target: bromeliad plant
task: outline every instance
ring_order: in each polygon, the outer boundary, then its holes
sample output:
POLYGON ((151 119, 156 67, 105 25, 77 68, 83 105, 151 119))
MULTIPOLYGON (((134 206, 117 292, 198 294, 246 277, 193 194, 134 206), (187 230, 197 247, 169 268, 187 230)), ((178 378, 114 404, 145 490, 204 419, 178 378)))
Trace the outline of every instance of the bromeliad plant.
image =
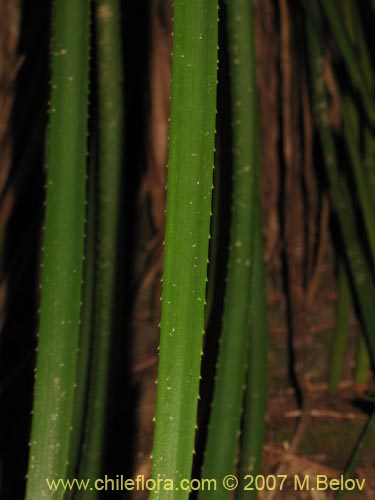
MULTIPOLYGON (((53 496, 54 492, 46 491, 45 479, 64 478, 73 474, 80 459, 79 472, 83 477, 99 476, 105 417, 105 396, 110 348, 111 314, 113 299, 121 157, 122 118, 120 33, 118 23, 119 10, 117 1, 96 1, 99 116, 98 145, 98 172, 93 175, 94 161, 90 162, 86 235, 86 264, 83 270, 83 239, 84 235, 89 42, 89 4, 75 15, 75 21, 86 27, 80 36, 72 37, 70 31, 73 5, 56 0, 54 7, 54 36, 50 136, 49 143, 45 245, 39 350, 28 486, 28 498, 53 496), (68 343, 74 354, 57 343, 54 352, 48 352, 47 332, 56 325, 45 324, 51 298, 59 303, 47 286, 51 286, 56 294, 60 294, 58 273, 65 265, 54 237, 49 234, 54 230, 61 231, 60 240, 76 243, 69 248, 78 256, 71 271, 76 281, 74 334, 68 343), (73 183, 81 199, 75 203, 74 217, 81 213, 80 225, 68 210, 59 215, 54 204, 54 189, 58 189, 62 170, 66 163, 79 177, 80 181, 74 182, 73 174, 63 178, 70 185, 58 191, 60 207, 64 202, 64 191, 70 193, 73 183), (66 115, 76 103, 73 99, 67 107, 63 97, 74 89, 87 109, 75 108, 80 120, 66 115), (41 415, 39 392, 51 394, 57 393, 47 403, 52 408, 41 415), (67 118, 77 124, 70 136, 61 136, 62 124, 67 118), (67 152, 76 148, 73 136, 80 140, 79 159, 71 158, 67 152), (53 260, 56 274, 52 276, 48 259, 53 260), (46 359, 49 364, 47 374, 42 370, 46 359), (41 440, 39 434, 42 425, 46 438, 41 440), (56 149, 59 155, 60 164, 53 156, 56 149), (51 366, 55 359, 59 360, 53 372, 51 366), (84 403, 87 390, 89 395, 87 407, 84 403), (82 431, 84 436, 82 450, 80 446, 82 431), (82 300, 82 324, 79 318, 82 300)), ((192 469, 203 342, 215 130, 218 28, 218 4, 213 2, 179 0, 174 5, 173 73, 169 149, 168 185, 158 391, 153 458, 153 477, 176 480, 190 477, 192 469)), ((257 346, 258 340, 249 340, 248 331, 252 324, 259 324, 260 346, 251 351, 250 362, 261 351, 264 359, 263 325, 264 306, 249 309, 250 296, 263 280, 261 234, 258 188, 259 132, 255 72, 253 18, 248 6, 234 1, 228 3, 233 49, 233 100, 246 124, 234 130, 236 191, 233 196, 234 213, 231 254, 228 272, 228 307, 224 317, 223 346, 230 330, 234 328, 240 335, 231 356, 232 368, 236 368, 238 354, 244 353, 238 376, 221 384, 218 371, 218 386, 234 382, 237 386, 232 449, 228 467, 233 469, 248 357, 243 345, 257 346), (239 7, 245 22, 242 31, 240 54, 235 53, 236 11, 239 7), (237 72, 236 57, 249 57, 252 62, 248 75, 246 63, 239 66, 245 75, 237 72), (243 94, 241 82, 244 75, 250 87, 243 94), (239 278, 246 293, 235 294, 239 278), (240 296, 240 309, 234 307, 240 296)), ((53 317, 57 325, 72 330, 72 300, 60 308, 53 317)), ((154 492, 152 498, 187 498, 188 492, 154 492)), ((258 408, 258 424, 262 427, 264 397, 258 408)), ((256 387, 258 374, 249 369, 251 386, 256 387)), ((262 441, 258 439, 255 461, 259 462, 262 441)), ((254 430, 245 432, 246 440, 253 441, 254 430)), ((61 344, 65 333, 55 330, 61 344)), ((262 383, 258 387, 258 394, 266 394, 262 383)), ((249 395, 250 413, 254 409, 249 395)), ((264 301, 264 289, 259 298, 264 301)))
MULTIPOLYGON (((116 284, 123 161, 124 123, 124 96, 121 42, 121 3, 117 0, 55 0, 53 4, 51 95, 48 132, 46 193, 39 335, 26 499, 68 498, 63 489, 49 489, 46 480, 102 477, 107 422, 106 416, 116 284), (90 132, 94 135, 88 139, 89 79, 94 76, 90 132)), ((202 355, 205 348, 204 329, 213 313, 217 262, 207 271, 209 255, 216 261, 223 222, 219 217, 221 195, 227 187, 223 170, 215 177, 221 180, 212 202, 217 86, 218 43, 218 0, 174 0, 172 75, 164 265, 156 410, 152 462, 152 477, 161 489, 151 491, 150 500, 186 500, 190 493, 182 488, 162 489, 165 478, 177 485, 180 480, 192 478, 196 442, 203 434, 197 433, 202 355), (210 243, 211 210, 217 211, 212 225, 216 236, 210 243)), ((227 0, 224 4, 227 22, 231 99, 232 181, 229 251, 221 331, 209 424, 203 457, 198 457, 199 476, 218 480, 216 491, 199 491, 199 498, 230 499, 231 492, 221 487, 223 476, 237 472, 240 479, 260 474, 265 427, 267 362, 267 315, 260 184, 260 115, 256 76, 254 8, 251 0, 227 0)), ((316 134, 325 164, 331 198, 341 235, 339 316, 330 383, 332 393, 337 389, 351 301, 357 305, 364 332, 358 364, 358 381, 366 378, 368 350, 374 365, 375 284, 372 274, 375 261, 372 137, 374 118, 371 108, 373 72, 356 6, 342 14, 335 0, 311 2, 304 1, 311 97, 314 109, 316 134), (344 137, 349 156, 349 174, 340 166, 335 133, 328 118, 327 59, 323 46, 323 18, 335 37, 351 83, 339 95, 344 137), (348 189, 348 175, 355 179, 355 195, 348 189), (357 60, 353 43, 363 55, 357 60), (358 221, 363 221, 364 231, 358 231, 358 221), (363 169, 364 157, 369 166, 363 169)), ((74 491, 74 498, 97 498, 96 490, 74 491)), ((257 498, 256 490, 245 492, 241 483, 235 498, 257 498)), ((373 416, 364 433, 364 440, 373 426, 373 416)), ((352 473, 353 461, 346 472, 352 473)))

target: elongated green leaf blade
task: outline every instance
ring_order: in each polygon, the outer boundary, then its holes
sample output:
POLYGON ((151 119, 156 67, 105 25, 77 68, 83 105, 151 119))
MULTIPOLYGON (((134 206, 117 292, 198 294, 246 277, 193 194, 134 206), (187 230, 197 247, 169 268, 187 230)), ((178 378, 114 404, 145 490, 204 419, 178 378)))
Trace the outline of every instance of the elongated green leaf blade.
MULTIPOLYGON (((175 0, 174 5, 174 33, 171 105, 165 247, 165 263, 163 281, 159 372, 152 473, 153 478, 180 480, 190 478, 193 457, 204 321, 204 316, 212 183, 215 126, 217 62, 217 2, 202 0, 175 0)), ((150 499, 171 500, 188 498, 188 493, 179 487, 179 491, 153 491, 150 499)))
POLYGON ((26 498, 30 500, 49 498, 62 498, 63 491, 55 493, 48 489, 46 479, 65 478, 67 471, 76 375, 83 265, 85 205, 86 160, 89 54, 89 1, 55 0, 53 9, 52 82, 48 136, 47 159, 46 211, 45 218, 39 335, 30 454, 26 498))

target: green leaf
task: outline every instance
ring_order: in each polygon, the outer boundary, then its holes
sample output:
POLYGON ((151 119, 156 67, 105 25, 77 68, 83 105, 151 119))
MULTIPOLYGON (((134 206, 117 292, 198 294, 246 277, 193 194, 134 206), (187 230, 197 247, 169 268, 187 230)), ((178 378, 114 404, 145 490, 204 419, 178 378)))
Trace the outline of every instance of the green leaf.
POLYGON ((77 353, 79 342, 81 293, 83 274, 87 133, 89 53, 89 0, 55 0, 53 7, 52 78, 47 154, 46 204, 42 269, 41 300, 35 389, 26 498, 30 500, 49 498, 62 498, 63 490, 55 494, 47 488, 46 479, 65 478, 67 473, 71 429, 74 424, 72 420, 77 366, 77 353))
MULTIPOLYGON (((216 0, 175 0, 174 5, 174 29, 170 128, 164 265, 157 402, 153 454, 152 475, 154 479, 172 479, 178 483, 181 479, 189 479, 191 474, 196 424, 203 334, 213 168, 216 104, 218 4, 216 0)), ((181 489, 177 491, 151 491, 151 499, 173 500, 188 498, 188 492, 181 489)))

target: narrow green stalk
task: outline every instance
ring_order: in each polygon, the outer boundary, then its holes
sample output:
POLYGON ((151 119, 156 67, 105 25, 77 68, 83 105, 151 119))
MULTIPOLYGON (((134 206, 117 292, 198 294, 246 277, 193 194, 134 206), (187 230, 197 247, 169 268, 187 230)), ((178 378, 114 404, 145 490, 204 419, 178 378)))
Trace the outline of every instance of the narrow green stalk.
MULTIPOLYGON (((258 157, 258 139, 259 127, 255 73, 254 23, 252 4, 242 0, 227 0, 227 8, 231 82, 233 137, 233 184, 231 230, 225 302, 222 328, 214 391, 202 477, 217 479, 219 486, 224 475, 233 473, 235 466, 246 374, 250 327, 249 322, 249 307, 251 299, 252 275, 254 264, 253 246, 254 242, 254 216, 256 200, 258 157)), ((199 500, 208 498, 225 499, 230 497, 230 492, 221 488, 214 492, 200 491, 199 500)))
POLYGON ((348 335, 349 318, 351 306, 351 294, 344 262, 340 260, 338 272, 337 298, 336 315, 336 326, 332 346, 330 361, 330 368, 328 389, 331 394, 333 394, 337 392, 341 374, 344 358, 348 335))
POLYGON ((374 138, 373 134, 370 129, 366 126, 364 130, 364 144, 365 142, 364 150, 365 148, 364 155, 364 165, 367 172, 367 176, 369 180, 369 184, 370 198, 375 201, 375 166, 374 143, 374 138))
POLYGON ((360 335, 357 356, 355 375, 355 384, 359 387, 366 387, 368 382, 370 366, 370 361, 367 343, 363 335, 360 335))
POLYGON ((74 423, 71 436, 71 448, 69 474, 73 476, 78 462, 82 441, 82 434, 86 404, 86 398, 87 384, 91 346, 91 338, 93 323, 93 312, 95 264, 95 188, 93 169, 95 160, 91 157, 89 163, 88 196, 85 250, 84 277, 82 296, 81 328, 80 332, 78 362, 76 381, 77 385, 75 394, 75 398, 73 418, 74 423))
MULTIPOLYGON (((370 440, 373 436, 374 429, 375 423, 375 410, 373 409, 368 421, 365 426, 356 446, 355 450, 345 470, 344 479, 351 478, 353 475, 358 464, 364 449, 367 445, 370 440)), ((340 500, 344 497, 345 493, 345 489, 341 489, 336 493, 335 500, 340 500)))
POLYGON ((357 0, 345 0, 343 6, 345 19, 352 42, 356 48, 359 60, 366 83, 372 93, 374 89, 374 79, 373 81, 374 71, 371 56, 365 37, 363 28, 363 24, 360 17, 359 8, 359 4, 357 0))
MULTIPOLYGON (((365 124, 361 124, 358 110, 351 97, 348 95, 341 98, 342 106, 345 137, 350 152, 351 164, 356 182, 358 195, 373 256, 373 260, 375 264, 375 228, 373 223, 375 219, 375 201, 371 186, 370 172, 366 164, 366 155, 368 151, 368 139, 369 131, 365 124), (361 136, 364 136, 364 159, 361 154, 361 136)), ((373 70, 368 48, 363 32, 363 28, 358 9, 358 2, 351 0, 345 0, 342 6, 344 15, 344 20, 346 24, 350 38, 356 50, 363 73, 370 90, 373 86, 373 70)), ((368 349, 364 336, 360 334, 355 375, 355 382, 357 386, 366 386, 368 378, 370 365, 368 349)), ((370 132, 371 151, 373 139, 370 132)))
POLYGON ((342 100, 342 113, 344 129, 344 135, 349 153, 351 167, 354 177, 365 228, 367 235, 372 256, 373 262, 375 265, 375 206, 374 204, 375 200, 371 199, 370 184, 365 168, 364 170, 363 161, 360 152, 360 142, 358 139, 358 118, 356 110, 352 101, 347 98, 342 100))
POLYGON ((348 35, 352 43, 355 44, 355 28, 354 26, 355 22, 353 18, 353 4, 352 0, 343 0, 339 6, 340 7, 344 17, 344 20, 348 35))
POLYGON ((89 1, 55 0, 53 8, 52 79, 47 155, 46 205, 42 270, 40 319, 34 402, 26 499, 62 498, 64 491, 53 492, 47 487, 46 479, 66 478, 67 474, 77 368, 77 353, 79 342, 81 294, 83 271, 87 133, 89 50, 89 1))
MULTIPOLYGON (((339 226, 345 246, 346 255, 348 260, 351 275, 357 296, 361 315, 368 338, 372 360, 375 361, 375 333, 373 327, 375 323, 375 285, 373 279, 372 271, 360 242, 357 230, 357 222, 351 200, 351 196, 347 184, 340 174, 336 161, 336 154, 333 136, 328 117, 327 98, 324 81, 323 56, 320 44, 320 33, 308 18, 307 22, 308 42, 310 54, 311 76, 313 84, 313 95, 314 107, 318 123, 320 139, 324 152, 333 205, 338 218, 339 226)), ((310 3, 311 8, 316 4, 310 3)))
MULTIPOLYGON (((354 0, 346 0, 345 4, 347 5, 346 19, 352 24, 353 39, 358 51, 358 55, 362 68, 363 74, 366 79, 367 84, 371 90, 374 97, 374 68, 372 61, 371 54, 365 38, 363 27, 358 9, 358 2, 354 0)), ((365 168, 367 180, 369 180, 368 184, 369 196, 373 205, 375 202, 375 166, 374 143, 374 136, 367 123, 362 123, 362 130, 364 146, 364 155, 363 164, 365 168)))
MULTIPOLYGON (((371 251, 375 264, 375 227, 373 223, 375 219, 375 199, 372 192, 371 186, 370 171, 363 160, 361 152, 361 135, 364 134, 365 138, 364 142, 368 143, 368 131, 366 125, 360 122, 360 115, 351 95, 341 95, 341 104, 345 139, 348 146, 351 167, 356 184, 358 196, 371 251)), ((352 43, 356 49, 366 82, 370 89, 373 85, 373 71, 359 16, 358 7, 357 3, 350 0, 346 0, 343 5, 344 20, 352 43)), ((371 153, 373 157, 373 140, 371 132, 371 153)), ((365 143, 365 156, 367 153, 368 145, 365 143)))
MULTIPOLYGON (((245 394, 243 424, 243 429, 241 440, 239 475, 241 479, 249 475, 256 476, 261 473, 261 464, 265 430, 265 421, 267 397, 267 340, 268 334, 266 281, 263 251, 263 241, 260 196, 258 196, 255 214, 254 259, 254 267, 252 279, 250 318, 251 333, 248 355, 248 362, 247 385, 245 394)), ((238 500, 253 499, 257 498, 257 490, 246 491, 244 487, 249 483, 248 479, 241 483, 238 493, 238 500)), ((257 190, 260 194, 260 185, 257 190)))
MULTIPOLYGON (((98 117, 99 121, 98 140, 98 178, 96 207, 97 221, 93 331, 89 394, 80 470, 80 477, 94 478, 99 477, 101 469, 106 419, 106 407, 108 386, 109 366, 114 313, 118 223, 119 213, 123 143, 123 94, 122 83, 123 75, 121 46, 120 7, 118 0, 97 0, 96 11, 98 69, 98 117)), ((91 491, 80 494, 84 498, 93 498, 98 494, 91 491)))
POLYGON ((359 61, 346 29, 336 0, 322 0, 321 4, 335 37, 342 55, 345 61, 351 79, 354 85, 359 92, 362 98, 365 112, 371 126, 375 126, 375 115, 371 90, 362 72, 362 68, 359 61))
MULTIPOLYGON (((216 100, 218 3, 214 0, 174 0, 174 30, 171 105, 165 247, 157 402, 156 410, 152 473, 154 479, 173 479, 178 485, 179 479, 190 479, 194 449, 203 332, 212 187, 216 100)), ((174 500, 188 498, 188 490, 166 491, 162 488, 151 492, 151 499, 174 500)))

